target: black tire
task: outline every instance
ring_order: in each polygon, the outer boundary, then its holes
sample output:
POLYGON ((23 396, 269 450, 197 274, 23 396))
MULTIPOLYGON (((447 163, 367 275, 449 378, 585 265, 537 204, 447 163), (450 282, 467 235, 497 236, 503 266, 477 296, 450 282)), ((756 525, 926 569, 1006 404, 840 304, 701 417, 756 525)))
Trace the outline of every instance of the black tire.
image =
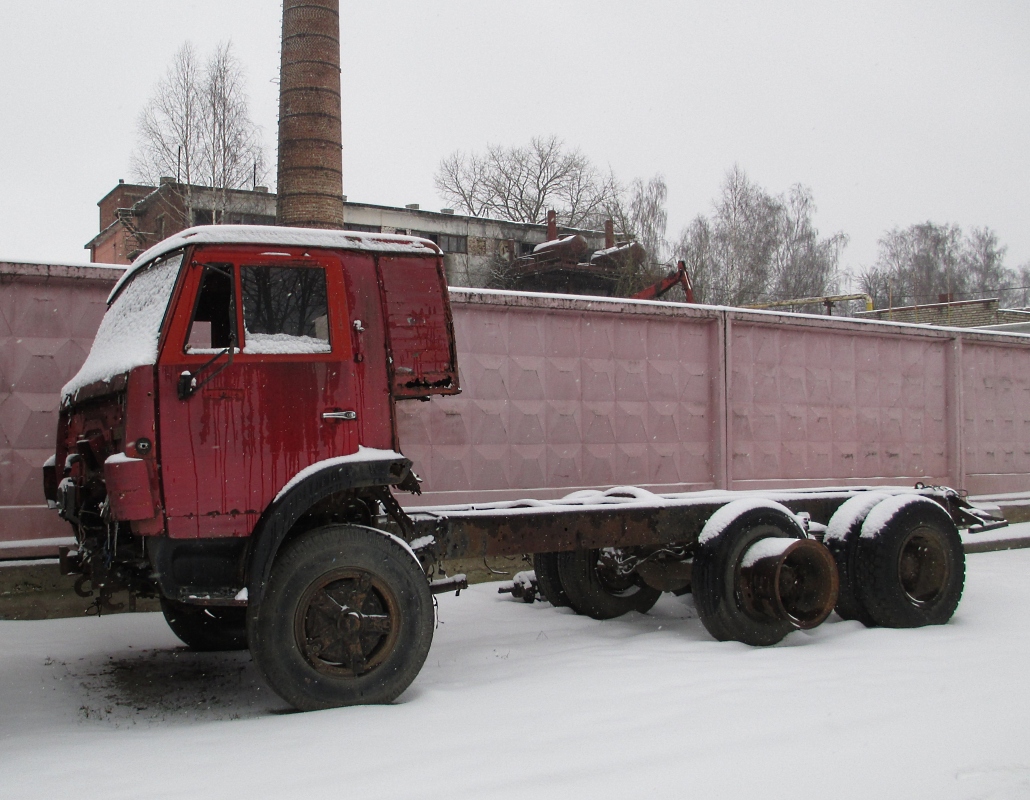
POLYGON ((852 497, 839 507, 829 521, 828 530, 823 542, 833 556, 839 573, 839 591, 835 611, 843 620, 856 620, 868 627, 875 627, 875 622, 859 598, 857 588, 857 549, 862 526, 871 509, 889 496, 879 492, 864 492, 852 497))
POLYGON ((247 649, 246 608, 242 607, 216 606, 203 606, 183 603, 163 597, 160 600, 162 612, 172 632, 192 650, 208 652, 242 650, 247 649))
POLYGON ((702 623, 712 636, 719 641, 737 641, 754 646, 768 646, 780 641, 795 628, 790 622, 769 620, 751 615, 745 609, 737 591, 738 577, 742 558, 751 545, 762 539, 772 537, 805 538, 803 532, 793 517, 775 507, 763 507, 745 509, 716 535, 706 539, 703 535, 695 555, 692 579, 695 604, 702 623))
POLYGON ((533 557, 534 570, 538 587, 544 599, 548 601, 553 607, 569 607, 569 599, 562 585, 558 569, 558 553, 535 553, 533 557))
POLYGON ((955 525, 945 510, 928 498, 909 496, 886 499, 869 516, 857 543, 857 588, 859 599, 877 624, 885 627, 906 628, 947 623, 953 616, 963 593, 965 568, 963 546, 955 525), (870 522, 876 522, 876 530, 871 530, 870 522), (910 502, 896 508, 904 499, 910 502))
POLYGON ((275 560, 262 601, 247 616, 253 660, 273 690, 300 711, 360 704, 390 703, 408 687, 419 672, 431 647, 434 625, 434 606, 427 579, 420 565, 401 543, 377 530, 353 525, 329 525, 301 534, 275 560))
POLYGON ((662 592, 647 586, 635 575, 618 576, 605 569, 600 561, 601 551, 596 549, 567 552, 558 554, 557 562, 559 577, 570 607, 579 614, 602 620, 616 618, 632 611, 644 613, 652 609, 662 592))

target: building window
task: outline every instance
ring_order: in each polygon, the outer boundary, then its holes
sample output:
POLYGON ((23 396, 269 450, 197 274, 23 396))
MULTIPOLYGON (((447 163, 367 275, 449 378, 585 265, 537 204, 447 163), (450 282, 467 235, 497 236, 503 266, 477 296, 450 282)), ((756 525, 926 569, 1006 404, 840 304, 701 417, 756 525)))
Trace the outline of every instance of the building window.
POLYGON ((468 242, 466 236, 462 236, 446 234, 439 234, 438 240, 435 240, 444 253, 468 253, 468 242))
POLYGON ((214 224, 214 215, 212 210, 206 209, 195 209, 193 212, 193 226, 211 225, 214 224))
POLYGON ((275 220, 274 216, 251 213, 227 213, 223 215, 223 221, 225 224, 244 225, 275 225, 275 220))
POLYGON ((410 235, 432 241, 435 244, 439 244, 440 235, 432 232, 416 230, 411 230, 410 235))
POLYGON ((357 232, 378 233, 382 232, 381 226, 365 225, 353 223, 344 223, 344 230, 357 232))
POLYGON ((521 256, 527 256, 533 253, 534 249, 537 245, 531 242, 519 242, 519 251, 521 256))

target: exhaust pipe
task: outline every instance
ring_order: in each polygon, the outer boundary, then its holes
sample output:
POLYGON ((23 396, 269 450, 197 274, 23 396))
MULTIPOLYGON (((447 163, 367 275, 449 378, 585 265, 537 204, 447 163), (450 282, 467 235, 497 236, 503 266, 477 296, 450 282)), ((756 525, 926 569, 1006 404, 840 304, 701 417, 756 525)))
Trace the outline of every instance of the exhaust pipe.
POLYGON ((737 588, 746 610, 756 617, 772 621, 785 621, 799 629, 810 629, 822 623, 834 608, 839 590, 839 576, 833 556, 827 548, 813 539, 797 539, 773 537, 758 540, 746 551, 741 561, 737 588))

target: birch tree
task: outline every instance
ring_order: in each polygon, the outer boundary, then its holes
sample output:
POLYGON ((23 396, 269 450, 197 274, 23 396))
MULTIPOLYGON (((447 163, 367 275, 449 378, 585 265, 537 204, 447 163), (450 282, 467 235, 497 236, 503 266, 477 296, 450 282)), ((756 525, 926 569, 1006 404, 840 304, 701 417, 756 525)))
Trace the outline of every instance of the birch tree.
POLYGON ((183 225, 193 224, 194 186, 210 187, 216 190, 215 223, 226 213, 228 190, 247 188, 266 176, 267 165, 259 129, 250 117, 243 69, 228 42, 220 44, 202 67, 195 49, 188 41, 177 51, 167 71, 139 116, 137 127, 137 144, 131 160, 133 170, 139 180, 157 186, 161 177, 173 176, 183 204, 183 225))
POLYGON ((699 215, 684 229, 675 248, 677 257, 685 260, 698 302, 738 305, 825 295, 836 291, 840 273, 839 260, 848 238, 843 232, 822 238, 814 224, 815 205, 810 190, 800 185, 793 186, 786 195, 773 195, 751 181, 738 165, 727 173, 719 196, 710 215, 699 215))
POLYGON ((966 235, 958 224, 942 224, 929 221, 904 228, 892 228, 880 238, 877 262, 860 277, 863 290, 872 296, 877 308, 937 303, 944 299, 958 300, 988 298, 999 298, 1003 305, 1024 305, 1028 274, 1007 268, 1004 263, 1007 248, 1000 244, 996 233, 988 227, 974 228, 966 235))

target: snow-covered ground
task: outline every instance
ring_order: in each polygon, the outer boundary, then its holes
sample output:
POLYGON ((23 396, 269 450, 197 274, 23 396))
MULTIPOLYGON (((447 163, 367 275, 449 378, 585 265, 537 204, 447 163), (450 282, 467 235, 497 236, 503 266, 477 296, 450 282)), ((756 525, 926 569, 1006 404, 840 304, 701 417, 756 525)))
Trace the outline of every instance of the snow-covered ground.
POLYGON ((951 625, 917 630, 874 630, 836 619, 766 650, 713 641, 705 633, 689 600, 665 596, 651 613, 601 623, 541 604, 524 605, 486 584, 440 599, 440 623, 427 664, 416 681, 395 705, 292 714, 262 685, 246 654, 197 655, 181 648, 158 614, 0 623, 0 797, 167 798, 337 797, 372 798, 745 798, 1030 798, 1030 549, 969 556, 965 597, 951 625))

